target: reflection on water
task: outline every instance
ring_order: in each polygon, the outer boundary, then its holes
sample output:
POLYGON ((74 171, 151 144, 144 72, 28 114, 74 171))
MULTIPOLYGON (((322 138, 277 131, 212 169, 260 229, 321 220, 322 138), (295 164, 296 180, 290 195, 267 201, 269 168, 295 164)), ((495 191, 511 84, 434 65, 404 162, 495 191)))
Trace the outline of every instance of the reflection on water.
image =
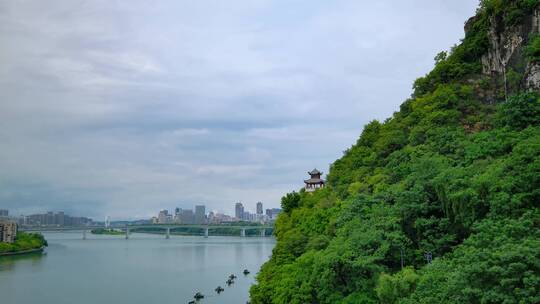
POLYGON ((13 271, 17 265, 23 265, 23 263, 30 263, 31 267, 38 269, 41 267, 42 261, 46 256, 46 252, 40 253, 42 252, 34 252, 36 253, 31 253, 20 255, 8 256, 0 257, 0 271, 13 271))
POLYGON ((49 243, 45 255, 37 254, 0 258, 0 287, 1 303, 31 304, 38 303, 70 304, 111 303, 158 303, 162 302, 185 303, 192 299, 195 292, 199 291, 207 296, 201 303, 245 303, 248 299, 248 290, 254 282, 254 276, 259 268, 269 257, 276 241, 272 238, 210 237, 206 239, 199 236, 172 236, 168 241, 161 235, 133 234, 128 241, 121 236, 107 236, 87 235, 87 240, 83 240, 80 232, 44 233, 49 243), (231 287, 226 287, 225 281, 230 273, 234 273, 239 277, 231 287), (225 287, 225 291, 218 296, 213 290, 219 285, 225 287), (242 273, 243 269, 249 269, 252 273, 246 277, 242 273))

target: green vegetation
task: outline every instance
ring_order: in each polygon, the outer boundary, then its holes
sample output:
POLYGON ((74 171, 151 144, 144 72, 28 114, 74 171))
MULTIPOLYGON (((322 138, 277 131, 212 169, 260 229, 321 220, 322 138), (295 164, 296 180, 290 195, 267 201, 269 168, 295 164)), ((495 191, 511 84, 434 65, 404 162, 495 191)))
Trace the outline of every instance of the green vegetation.
POLYGON ((0 254, 5 253, 13 253, 35 249, 39 249, 48 245, 47 242, 41 234, 35 233, 30 233, 18 232, 16 240, 14 243, 4 243, 0 242, 0 254))
POLYGON ((531 37, 529 37, 529 42, 527 46, 525 48, 525 54, 530 61, 535 62, 540 62, 540 35, 535 34, 537 35, 531 35, 531 37))
MULTIPOLYGON (((513 26, 523 21, 524 17, 531 14, 533 10, 538 4, 539 0, 482 0, 476 16, 466 25, 467 30, 465 37, 459 45, 453 47, 451 53, 442 52, 435 57, 436 65, 434 69, 425 76, 416 80, 414 84, 414 95, 419 96, 433 92, 440 84, 459 83, 464 84, 473 79, 481 72, 481 64, 480 60, 481 56, 485 54, 489 47, 489 42, 488 33, 490 25, 490 19, 499 20, 501 25, 506 27, 513 26)), ((538 61, 540 57, 540 42, 534 37, 529 37, 530 42, 525 52, 531 61, 538 61)))
POLYGON ((540 303, 540 169, 540 95, 536 92, 525 92, 519 86, 507 102, 486 103, 479 95, 475 86, 466 79, 480 77, 480 58, 488 48, 487 32, 489 16, 497 16, 508 26, 517 24, 539 1, 483 1, 462 43, 454 48, 450 54, 442 53, 437 56, 434 70, 415 82, 415 95, 401 105, 400 110, 384 122, 372 121, 365 128, 357 142, 332 164, 326 187, 313 193, 300 192, 287 194, 282 200, 283 213, 278 218, 275 229, 277 244, 269 261, 263 266, 251 291, 251 303, 540 303), (425 253, 431 253, 433 261, 428 263, 425 253))
POLYGON ((125 235, 125 232, 124 232, 120 230, 111 229, 99 228, 95 228, 97 229, 92 229, 91 232, 92 234, 105 235, 125 235))
POLYGON ((481 10, 488 15, 497 18, 502 18, 504 26, 512 26, 521 23, 524 17, 530 14, 534 8, 538 5, 538 0, 481 0, 480 12, 481 10))

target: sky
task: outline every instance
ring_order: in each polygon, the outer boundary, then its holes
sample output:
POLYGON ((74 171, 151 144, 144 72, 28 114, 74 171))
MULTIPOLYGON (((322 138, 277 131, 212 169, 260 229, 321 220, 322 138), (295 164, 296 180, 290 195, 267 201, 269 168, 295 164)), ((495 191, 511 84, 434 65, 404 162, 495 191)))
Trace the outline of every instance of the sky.
POLYGON ((474 14, 478 0, 440 0, 316 1, 312 0, 176 1, 142 1, 18 0, 0 2, 0 209, 7 208, 12 215, 62 210, 72 215, 119 219, 149 218, 162 209, 191 208, 196 204, 205 204, 207 209, 234 214, 234 203, 243 202, 247 210, 254 211, 256 202, 261 200, 265 208, 279 207, 280 199, 285 193, 301 188, 309 170, 317 168, 327 174, 329 165, 356 141, 366 123, 374 119, 383 120, 391 115, 411 93, 413 80, 424 75, 433 67, 435 55, 457 43, 464 36, 463 23, 474 14))

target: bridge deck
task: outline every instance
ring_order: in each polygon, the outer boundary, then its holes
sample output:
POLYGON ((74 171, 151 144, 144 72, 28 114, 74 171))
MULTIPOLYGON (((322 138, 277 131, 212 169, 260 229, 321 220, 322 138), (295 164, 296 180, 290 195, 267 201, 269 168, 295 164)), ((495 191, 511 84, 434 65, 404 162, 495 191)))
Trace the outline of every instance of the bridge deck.
MULTIPOLYGON (((227 225, 185 225, 175 224, 168 225, 170 224, 163 225, 159 224, 157 225, 132 225, 116 227, 110 227, 113 229, 125 230, 127 227, 131 230, 137 229, 141 229, 150 228, 154 229, 156 228, 165 230, 168 228, 172 230, 177 228, 202 229, 200 230, 209 229, 220 229, 227 228, 232 229, 249 230, 268 229, 272 229, 275 227, 270 225, 258 226, 227 225)), ((77 231, 97 229, 106 227, 100 226, 93 226, 89 227, 23 227, 19 228, 19 231, 77 231)))

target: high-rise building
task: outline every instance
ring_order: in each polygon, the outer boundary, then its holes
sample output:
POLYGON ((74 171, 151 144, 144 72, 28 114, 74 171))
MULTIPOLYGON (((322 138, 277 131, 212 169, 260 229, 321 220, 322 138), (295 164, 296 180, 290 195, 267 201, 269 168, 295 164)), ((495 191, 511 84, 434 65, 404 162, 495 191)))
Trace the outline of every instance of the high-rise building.
POLYGON ((182 210, 181 208, 177 207, 175 209, 175 216, 177 216, 181 214, 182 210))
POLYGON ((60 226, 64 226, 65 224, 65 215, 63 211, 56 213, 54 217, 54 224, 60 226))
POLYGON ((53 225, 55 224, 54 219, 55 221, 55 217, 53 212, 47 212, 45 219, 46 226, 47 225, 53 225))
POLYGON ((5 209, 0 209, 0 217, 8 217, 9 215, 9 211, 5 209))
POLYGON ((163 210, 159 212, 158 217, 158 223, 162 224, 167 223, 168 223, 172 222, 172 215, 168 213, 168 210, 163 210))
POLYGON ((235 206, 235 217, 240 220, 242 220, 244 216, 244 207, 242 203, 238 202, 235 206))
POLYGON ((272 208, 271 211, 271 215, 272 213, 271 217, 272 219, 276 219, 279 213, 281 213, 282 210, 278 208, 272 208))
POLYGON ((59 226, 81 226, 79 225, 89 226, 93 224, 92 219, 84 217, 72 217, 67 215, 63 212, 59 212, 55 214, 53 212, 49 212, 45 214, 35 214, 27 216, 26 217, 22 216, 19 219, 19 224, 23 225, 36 226, 52 226, 50 225, 59 226))
POLYGON ((262 215, 263 213, 263 206, 262 202, 257 202, 256 207, 256 214, 258 215, 262 215))
POLYGON ((183 210, 180 216, 180 222, 183 224, 193 224, 195 220, 195 216, 194 215, 193 210, 191 210, 185 209, 187 210, 183 210))
POLYGON ((20 215, 17 220, 18 225, 20 226, 25 225, 27 224, 27 220, 26 216, 22 215, 20 215))
POLYGON ((243 218, 241 218, 245 221, 249 221, 252 222, 256 220, 256 214, 251 213, 247 211, 244 211, 243 214, 243 218))
POLYGON ((15 240, 17 233, 17 225, 14 221, 4 220, 0 220, 0 242, 13 243, 15 240))
POLYGON ((205 210, 205 206, 203 205, 196 205, 195 208, 195 223, 200 224, 205 223, 206 219, 205 210))
POLYGON ((273 208, 271 209, 266 209, 266 215, 268 218, 269 219, 276 219, 278 215, 282 210, 278 208, 273 208))

